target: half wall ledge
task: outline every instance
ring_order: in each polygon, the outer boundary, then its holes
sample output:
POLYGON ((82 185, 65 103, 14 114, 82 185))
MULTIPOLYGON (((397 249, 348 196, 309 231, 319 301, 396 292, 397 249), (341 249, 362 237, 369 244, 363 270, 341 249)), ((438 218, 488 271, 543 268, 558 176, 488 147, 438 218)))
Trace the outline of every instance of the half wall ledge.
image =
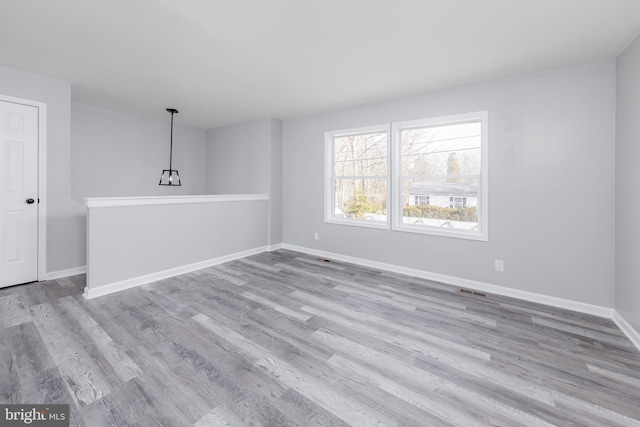
POLYGON ((83 198, 86 208, 105 207, 143 206, 159 205, 186 204, 223 202, 238 201, 248 201, 269 200, 268 194, 231 194, 227 195, 199 195, 177 196, 155 196, 133 197, 83 198))

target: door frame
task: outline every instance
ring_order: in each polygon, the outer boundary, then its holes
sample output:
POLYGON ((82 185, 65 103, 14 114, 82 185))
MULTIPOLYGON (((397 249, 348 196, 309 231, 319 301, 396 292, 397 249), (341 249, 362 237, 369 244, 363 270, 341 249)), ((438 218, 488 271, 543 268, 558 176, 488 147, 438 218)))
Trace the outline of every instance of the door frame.
POLYGON ((20 98, 0 94, 0 101, 24 105, 37 108, 38 112, 38 186, 37 195, 38 201, 37 226, 38 243, 37 258, 37 281, 43 281, 47 280, 47 264, 46 260, 47 250, 47 162, 46 107, 46 103, 20 98))

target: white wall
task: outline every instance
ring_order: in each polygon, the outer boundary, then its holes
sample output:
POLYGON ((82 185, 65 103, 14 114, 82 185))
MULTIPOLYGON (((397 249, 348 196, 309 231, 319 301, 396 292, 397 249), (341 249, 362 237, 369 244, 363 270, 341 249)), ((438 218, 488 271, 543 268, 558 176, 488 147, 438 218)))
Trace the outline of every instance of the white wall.
POLYGON ((167 112, 167 121, 158 121, 73 103, 71 107, 71 181, 72 198, 81 202, 83 197, 107 197, 181 195, 206 194, 206 130, 180 125, 180 114, 174 115, 173 168, 179 170, 182 183, 182 187, 167 187, 158 185, 162 170, 169 168, 170 132, 170 116, 167 112))
POLYGON ((640 215, 640 200, 638 196, 640 187, 640 37, 636 39, 617 59, 616 64, 616 190, 615 194, 616 236, 616 290, 615 307, 618 312, 636 331, 640 331, 640 265, 637 258, 640 253, 640 228, 638 222, 640 215))
POLYGON ((47 195, 40 195, 41 199, 46 197, 47 209, 47 271, 60 271, 84 265, 85 261, 84 249, 85 245, 85 211, 84 206, 71 198, 70 121, 70 84, 6 68, 0 66, 0 94, 46 103, 47 112, 47 195))
POLYGON ((208 167, 207 176, 207 189, 210 194, 233 194, 270 193, 271 125, 271 119, 249 121, 213 129, 207 130, 207 163, 208 167))
POLYGON ((283 132, 283 195, 283 241, 294 245, 408 267, 606 307, 614 306, 614 178, 615 68, 613 60, 367 105, 321 115, 285 121, 283 132), (489 242, 483 242, 329 224, 323 222, 323 147, 325 131, 470 112, 489 110, 489 242), (494 259, 505 260, 505 273, 494 272, 494 259), (314 240, 314 232, 319 232, 319 241, 314 240))
POLYGON ((250 121, 207 130, 207 190, 209 194, 249 194, 262 193, 269 194, 269 221, 270 225, 269 244, 274 245, 282 242, 282 132, 283 124, 281 120, 270 118, 250 121))
MULTIPOLYGON (((233 257, 239 253, 263 251, 267 244, 268 224, 268 200, 250 200, 220 201, 218 197, 206 197, 176 199, 164 198, 157 203, 171 203, 156 205, 129 205, 130 199, 119 205, 89 208, 89 252, 86 296, 92 297, 134 286, 163 277, 169 277, 180 273, 194 264, 213 264, 218 258, 233 257)), ((142 198, 133 201, 149 201, 142 198)))

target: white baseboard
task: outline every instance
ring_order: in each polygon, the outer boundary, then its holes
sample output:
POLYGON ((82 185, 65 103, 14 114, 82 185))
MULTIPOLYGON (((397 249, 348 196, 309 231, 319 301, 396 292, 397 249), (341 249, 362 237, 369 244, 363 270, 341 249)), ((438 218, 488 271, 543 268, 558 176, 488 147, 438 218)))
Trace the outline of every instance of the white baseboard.
POLYGON ((505 287, 477 281, 410 268, 354 257, 284 243, 282 248, 290 250, 309 254, 320 257, 329 258, 373 268, 408 275, 461 287, 514 298, 597 316, 613 319, 614 309, 535 293, 505 287))
POLYGON ((272 252, 283 248, 283 243, 278 243, 280 244, 271 245, 268 247, 268 251, 272 252))
POLYGON ((48 272, 46 276, 48 280, 54 280, 67 277, 82 274, 86 274, 87 270, 86 266, 79 267, 51 272, 48 272))
POLYGON ((110 294, 160 280, 202 269, 227 262, 257 254, 268 251, 271 248, 264 246, 235 253, 204 261, 165 270, 121 281, 103 285, 93 288, 85 287, 84 296, 86 299, 90 299, 110 294))
POLYGON ((622 316, 618 311, 614 311, 612 319, 621 330, 630 340, 636 347, 640 352, 640 333, 631 326, 622 316))

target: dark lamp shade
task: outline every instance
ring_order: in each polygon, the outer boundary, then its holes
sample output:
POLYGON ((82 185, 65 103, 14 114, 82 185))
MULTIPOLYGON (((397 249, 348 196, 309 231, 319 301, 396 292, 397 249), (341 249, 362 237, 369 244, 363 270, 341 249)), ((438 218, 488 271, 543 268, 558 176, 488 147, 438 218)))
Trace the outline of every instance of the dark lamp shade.
POLYGON ((163 170, 159 185, 170 186, 181 186, 181 183, 179 175, 178 170, 173 170, 163 170))

